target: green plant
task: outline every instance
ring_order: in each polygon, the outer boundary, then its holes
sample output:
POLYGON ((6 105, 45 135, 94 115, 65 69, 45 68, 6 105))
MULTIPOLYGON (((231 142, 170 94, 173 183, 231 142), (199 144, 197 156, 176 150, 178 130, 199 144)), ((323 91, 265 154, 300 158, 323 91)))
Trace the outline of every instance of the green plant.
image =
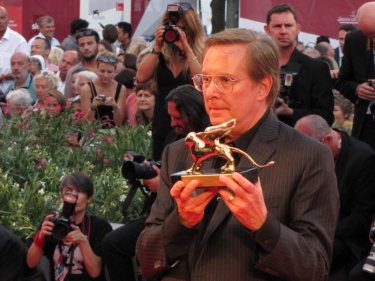
MULTIPOLYGON (((89 206, 89 211, 112 222, 120 222, 124 220, 121 210, 122 205, 129 188, 121 174, 121 168, 123 161, 123 156, 126 150, 138 151, 149 157, 151 142, 147 127, 141 127, 131 128, 126 126, 103 131, 97 123, 89 123, 77 120, 71 111, 66 111, 59 116, 50 118, 40 115, 32 116, 28 118, 6 120, 0 130, 0 149, 2 153, 2 159, 0 163, 0 223, 9 228, 22 237, 27 239, 31 237, 44 216, 54 210, 59 210, 61 202, 59 192, 59 180, 67 173, 77 171, 85 172, 94 180, 95 190, 93 203, 89 206), (77 135, 81 136, 79 147, 70 145, 68 139, 77 135)), ((126 219, 135 216, 141 207, 142 197, 137 195, 126 219)))

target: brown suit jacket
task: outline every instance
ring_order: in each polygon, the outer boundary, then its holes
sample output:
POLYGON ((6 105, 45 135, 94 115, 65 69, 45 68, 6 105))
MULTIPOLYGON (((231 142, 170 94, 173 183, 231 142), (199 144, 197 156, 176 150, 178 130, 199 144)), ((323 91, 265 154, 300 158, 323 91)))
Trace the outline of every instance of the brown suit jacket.
MULTIPOLYGON (((262 164, 274 159, 276 163, 273 167, 262 169, 259 174, 268 211, 266 222, 257 232, 252 232, 245 228, 231 213, 222 200, 220 200, 199 244, 196 241, 199 226, 195 229, 187 229, 180 222, 175 203, 169 193, 171 186, 169 175, 175 172, 188 169, 192 163, 188 148, 180 141, 172 144, 164 150, 161 178, 158 194, 145 228, 137 242, 137 254, 143 275, 149 278, 158 276, 162 280, 200 280, 204 281, 253 280, 324 280, 329 271, 334 232, 336 226, 339 209, 338 193, 333 160, 331 152, 321 144, 306 137, 281 122, 271 113, 264 120, 252 141, 244 147, 237 146, 253 157, 257 162, 262 164)), ((250 166, 247 160, 242 157, 237 168, 250 166)), ((209 160, 204 165, 210 167, 213 161, 209 160)))

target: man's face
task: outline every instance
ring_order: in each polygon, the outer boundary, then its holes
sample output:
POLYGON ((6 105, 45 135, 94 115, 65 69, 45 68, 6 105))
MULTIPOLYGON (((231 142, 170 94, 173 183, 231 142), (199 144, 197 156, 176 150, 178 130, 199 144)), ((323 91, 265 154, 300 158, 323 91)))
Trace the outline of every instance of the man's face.
POLYGON ((122 29, 118 27, 117 26, 118 40, 119 42, 123 43, 127 43, 127 42, 129 39, 129 35, 128 33, 123 31, 123 29, 122 29))
POLYGON ((344 30, 340 30, 338 36, 339 45, 341 50, 342 52, 344 47, 345 38, 348 32, 344 30))
POLYGON ((26 56, 16 53, 11 58, 11 68, 12 74, 15 80, 25 80, 29 72, 29 64, 26 56))
POLYGON ((89 61, 95 58, 98 52, 98 45, 95 39, 95 36, 83 36, 78 39, 78 42, 79 50, 84 60, 89 61))
POLYGON ((5 9, 0 8, 0 33, 5 33, 6 30, 8 25, 9 21, 8 15, 5 9))
POLYGON ((53 22, 47 23, 46 21, 42 23, 42 25, 39 30, 47 39, 51 39, 54 35, 55 29, 55 23, 53 22))
POLYGON ((256 124, 257 121, 261 118, 268 107, 266 100, 269 91, 270 85, 263 89, 263 82, 255 83, 249 76, 246 61, 248 61, 246 54, 247 46, 240 44, 235 44, 231 45, 215 45, 209 48, 204 58, 202 66, 202 71, 203 75, 212 75, 225 76, 232 80, 239 79, 232 83, 232 91, 225 93, 221 92, 215 85, 214 78, 210 83, 203 91, 206 112, 208 113, 212 125, 219 125, 234 118, 237 121, 236 126, 232 131, 233 138, 236 138, 247 131, 256 124))
POLYGON ((271 36, 277 43, 281 49, 285 49, 294 48, 297 43, 297 37, 300 29, 300 25, 296 21, 292 13, 288 12, 281 13, 275 13, 271 16, 271 20, 269 25, 265 26, 265 30, 267 34, 271 36))
POLYGON ((61 75, 66 75, 69 69, 75 65, 77 64, 77 54, 73 51, 65 51, 62 59, 59 65, 59 70, 61 75))
POLYGON ((187 120, 183 119, 183 118, 180 113, 176 107, 175 103, 172 101, 168 101, 167 108, 168 106, 168 112, 170 116, 171 120, 171 126, 175 131, 177 135, 182 136, 186 136, 191 130, 187 120))
POLYGON ((45 42, 41 39, 36 39, 32 42, 31 49, 31 55, 40 55, 44 58, 48 58, 48 56, 50 52, 50 50, 46 49, 45 44, 45 42))

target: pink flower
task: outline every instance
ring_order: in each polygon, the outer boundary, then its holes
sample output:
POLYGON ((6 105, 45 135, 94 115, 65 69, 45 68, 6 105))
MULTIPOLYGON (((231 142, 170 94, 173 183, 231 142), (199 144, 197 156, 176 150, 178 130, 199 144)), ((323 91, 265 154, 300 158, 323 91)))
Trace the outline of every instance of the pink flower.
POLYGON ((104 141, 108 143, 112 143, 113 142, 113 138, 110 136, 108 136, 104 138, 104 141))
POLYGON ((42 160, 41 158, 39 162, 36 166, 36 167, 39 171, 41 169, 46 165, 47 161, 46 159, 42 158, 42 160))
POLYGON ((75 110, 73 115, 74 121, 79 121, 84 118, 85 114, 84 112, 77 110, 75 110))
POLYGON ((111 162, 107 159, 109 158, 104 158, 103 161, 104 164, 107 165, 111 162))

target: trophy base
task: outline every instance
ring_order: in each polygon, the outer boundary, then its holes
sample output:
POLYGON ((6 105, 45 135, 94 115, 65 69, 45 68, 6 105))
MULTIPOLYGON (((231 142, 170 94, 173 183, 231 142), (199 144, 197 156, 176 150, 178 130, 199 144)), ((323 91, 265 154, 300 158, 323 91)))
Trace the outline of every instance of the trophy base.
MULTIPOLYGON (((178 181, 182 181, 186 186, 190 181, 195 180, 199 181, 199 188, 216 187, 223 187, 222 181, 220 183, 219 177, 220 175, 228 177, 232 177, 232 173, 221 173, 217 170, 207 170, 209 171, 204 171, 200 174, 188 174, 184 171, 178 172, 171 175, 171 180, 173 184, 178 181)), ((247 169, 239 171, 235 171, 241 174, 251 182, 256 183, 258 179, 258 167, 247 169)))

